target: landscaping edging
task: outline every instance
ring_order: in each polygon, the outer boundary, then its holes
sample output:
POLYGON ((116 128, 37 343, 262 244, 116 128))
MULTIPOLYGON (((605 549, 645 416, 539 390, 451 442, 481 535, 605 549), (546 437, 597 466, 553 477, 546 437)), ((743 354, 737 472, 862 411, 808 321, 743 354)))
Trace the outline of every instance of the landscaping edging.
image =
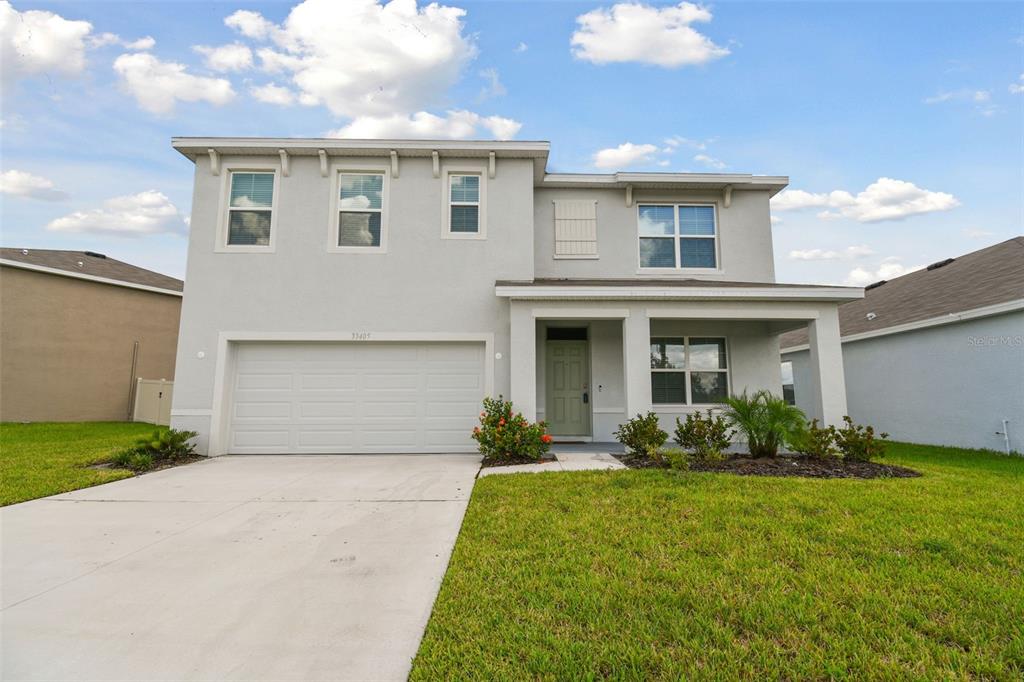
MULTIPOLYGON (((922 473, 904 467, 867 461, 844 460, 839 458, 813 459, 807 457, 781 455, 774 458, 753 458, 746 454, 727 455, 723 461, 710 463, 706 462, 690 461, 689 472, 730 473, 734 475, 821 478, 825 479, 844 478, 870 479, 883 478, 909 478, 920 477, 922 473)), ((668 463, 660 464, 646 457, 629 454, 613 454, 629 468, 669 468, 668 463)))

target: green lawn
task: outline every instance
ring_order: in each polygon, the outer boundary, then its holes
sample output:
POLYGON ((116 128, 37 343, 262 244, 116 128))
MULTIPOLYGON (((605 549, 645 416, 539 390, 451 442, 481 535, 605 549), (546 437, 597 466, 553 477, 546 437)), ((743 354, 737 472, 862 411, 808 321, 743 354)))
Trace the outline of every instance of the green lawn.
POLYGON ((448 571, 412 671, 412 679, 991 679, 1020 680, 1024 675, 1024 460, 975 451, 893 444, 886 460, 921 470, 923 478, 864 481, 763 478, 650 471, 554 473, 488 477, 478 480, 448 571))
POLYGON ((7 423, 0 424, 0 506, 60 493, 132 476, 132 471, 121 469, 100 470, 85 468, 89 465, 109 460, 115 450, 133 444, 136 438, 153 432, 154 425, 141 423, 35 423, 29 424, 7 423))

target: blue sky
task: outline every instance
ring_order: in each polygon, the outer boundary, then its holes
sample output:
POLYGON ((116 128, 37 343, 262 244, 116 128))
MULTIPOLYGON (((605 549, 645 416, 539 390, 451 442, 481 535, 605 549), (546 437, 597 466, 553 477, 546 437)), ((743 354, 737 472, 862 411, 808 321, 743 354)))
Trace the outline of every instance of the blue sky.
POLYGON ((551 140, 550 171, 654 170, 747 172, 791 176, 791 191, 774 202, 775 256, 779 281, 863 284, 1024 233, 1024 5, 1017 3, 749 3, 621 5, 596 2, 446 2, 432 11, 409 0, 384 10, 369 0, 345 4, 313 0, 305 3, 89 2, 0 3, 2 245, 93 250, 177 276, 183 276, 193 167, 168 144, 172 135, 309 136, 336 134, 502 137, 551 140))

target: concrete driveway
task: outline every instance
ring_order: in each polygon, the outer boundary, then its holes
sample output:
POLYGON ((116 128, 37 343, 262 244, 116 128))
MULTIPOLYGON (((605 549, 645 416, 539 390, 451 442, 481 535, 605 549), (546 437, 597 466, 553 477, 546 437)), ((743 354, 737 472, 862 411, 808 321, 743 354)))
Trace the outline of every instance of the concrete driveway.
POLYGON ((4 680, 274 680, 403 679, 408 674, 457 535, 478 467, 478 457, 463 455, 411 456, 273 456, 223 457, 2 509, 2 676, 4 680))

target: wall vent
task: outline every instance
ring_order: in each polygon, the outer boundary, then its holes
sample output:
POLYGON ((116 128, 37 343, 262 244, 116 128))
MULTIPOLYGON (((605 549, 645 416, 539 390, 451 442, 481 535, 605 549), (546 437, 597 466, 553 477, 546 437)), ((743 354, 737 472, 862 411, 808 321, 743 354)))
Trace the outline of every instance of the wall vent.
POLYGON ((87 256, 102 259, 107 259, 106 255, 101 253, 90 251, 86 251, 83 253, 87 256))
POLYGON ((864 287, 865 291, 871 290, 882 286, 887 283, 887 280, 882 280, 875 282, 864 287))
POLYGON ((928 265, 926 269, 927 271, 931 271, 942 267, 951 263, 956 259, 952 258, 949 258, 944 260, 928 265))

